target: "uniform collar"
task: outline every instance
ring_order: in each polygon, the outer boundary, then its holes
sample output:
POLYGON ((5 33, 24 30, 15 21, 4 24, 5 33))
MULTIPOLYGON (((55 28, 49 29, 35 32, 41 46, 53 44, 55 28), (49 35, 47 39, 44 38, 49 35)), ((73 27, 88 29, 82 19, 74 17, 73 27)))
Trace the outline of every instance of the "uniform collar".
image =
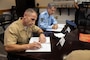
POLYGON ((49 15, 48 11, 45 11, 48 17, 52 16, 50 15, 49 15))
POLYGON ((21 30, 25 30, 26 25, 25 27, 23 24, 23 22, 21 16, 18 21, 18 25, 19 25, 21 30))

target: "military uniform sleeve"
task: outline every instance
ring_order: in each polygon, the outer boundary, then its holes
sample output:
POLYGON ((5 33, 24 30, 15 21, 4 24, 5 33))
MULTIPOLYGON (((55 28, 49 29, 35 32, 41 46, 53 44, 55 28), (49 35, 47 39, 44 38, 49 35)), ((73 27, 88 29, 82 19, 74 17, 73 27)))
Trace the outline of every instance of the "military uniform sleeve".
POLYGON ((12 44, 16 44, 17 42, 18 37, 17 36, 17 32, 16 28, 12 28, 15 26, 11 26, 7 28, 4 35, 4 45, 12 44))
POLYGON ((38 32, 40 28, 38 26, 34 25, 32 28, 33 33, 34 32, 38 32))

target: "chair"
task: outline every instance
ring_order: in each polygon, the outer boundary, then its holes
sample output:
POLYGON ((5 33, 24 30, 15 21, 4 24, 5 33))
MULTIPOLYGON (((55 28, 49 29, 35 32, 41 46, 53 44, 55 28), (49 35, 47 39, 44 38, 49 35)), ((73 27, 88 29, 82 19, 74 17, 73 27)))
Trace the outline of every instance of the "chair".
POLYGON ((86 13, 89 11, 88 8, 89 10, 90 2, 82 2, 82 3, 86 9, 86 13))
POLYGON ((12 21, 14 21, 18 19, 19 18, 16 13, 16 6, 12 6, 10 12, 12 16, 12 21))
POLYGON ((3 44, 2 44, 0 40, 0 60, 7 60, 7 53, 4 48, 3 44))
MULTIPOLYGON (((12 23, 12 15, 8 14, 4 14, 0 15, 0 25, 4 31, 6 29, 8 25, 12 23)), ((4 32, 3 31, 0 35, 1 38, 0 39, 3 43, 4 36, 4 32)))
POLYGON ((89 28, 90 24, 90 14, 88 14, 86 18, 87 19, 82 19, 78 21, 78 28, 80 33, 90 34, 90 26, 89 28))
POLYGON ((75 21, 74 21, 77 26, 78 24, 78 20, 83 19, 85 19, 86 16, 84 15, 86 14, 85 9, 83 4, 80 4, 79 7, 79 9, 76 9, 75 16, 75 21))

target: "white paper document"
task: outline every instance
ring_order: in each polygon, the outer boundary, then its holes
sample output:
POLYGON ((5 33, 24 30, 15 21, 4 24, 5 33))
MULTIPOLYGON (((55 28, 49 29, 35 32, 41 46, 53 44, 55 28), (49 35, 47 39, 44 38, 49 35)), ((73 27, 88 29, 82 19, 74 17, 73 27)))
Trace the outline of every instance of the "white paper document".
POLYGON ((66 34, 60 33, 54 33, 54 36, 58 37, 59 38, 66 36, 64 35, 66 34))
POLYGON ((50 31, 61 32, 62 29, 64 28, 65 24, 58 24, 58 28, 56 29, 46 29, 46 31, 50 31))
POLYGON ((65 39, 63 37, 60 39, 60 43, 62 47, 63 46, 65 42, 65 39))
MULTIPOLYGON (((51 48, 50 37, 46 37, 46 42, 45 43, 41 43, 41 48, 36 50, 26 50, 26 52, 51 52, 51 48)), ((32 37, 29 42, 30 43, 32 43, 36 41, 37 43, 39 41, 39 37, 32 37)))
POLYGON ((71 30, 70 27, 67 27, 66 32, 67 30, 69 34, 71 30))
POLYGON ((58 42, 56 45, 57 46, 60 44, 62 47, 64 45, 65 41, 64 37, 62 37, 58 42))

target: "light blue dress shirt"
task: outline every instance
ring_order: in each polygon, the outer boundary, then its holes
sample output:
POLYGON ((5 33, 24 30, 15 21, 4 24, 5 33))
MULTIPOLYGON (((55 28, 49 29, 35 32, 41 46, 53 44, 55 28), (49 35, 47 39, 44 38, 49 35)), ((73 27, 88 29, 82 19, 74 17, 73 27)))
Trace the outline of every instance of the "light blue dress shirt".
POLYGON ((47 11, 43 11, 45 12, 42 12, 39 16, 38 26, 43 29, 45 30, 48 29, 52 29, 53 24, 57 24, 57 22, 55 18, 53 17, 55 16, 49 15, 47 11))

